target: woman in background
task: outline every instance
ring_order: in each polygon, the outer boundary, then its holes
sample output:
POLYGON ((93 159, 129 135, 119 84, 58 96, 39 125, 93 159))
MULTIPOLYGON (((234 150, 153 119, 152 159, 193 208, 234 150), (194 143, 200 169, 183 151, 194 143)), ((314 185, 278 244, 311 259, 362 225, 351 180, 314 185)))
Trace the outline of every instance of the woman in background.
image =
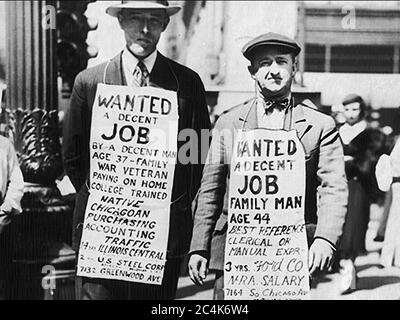
POLYGON ((399 138, 390 156, 384 156, 380 159, 377 167, 376 174, 381 190, 386 191, 391 187, 392 189, 392 202, 387 223, 384 242, 382 248, 380 262, 382 266, 387 267, 395 266, 396 267, 400 267, 400 232, 399 234, 400 226, 400 140, 399 138))
POLYGON ((340 127, 339 131, 344 147, 346 172, 349 188, 348 211, 342 237, 339 244, 336 260, 341 273, 345 275, 345 280, 343 283, 343 292, 356 289, 356 274, 354 263, 356 257, 366 253, 365 241, 370 215, 370 207, 372 203, 381 202, 384 198, 384 193, 378 189, 375 174, 375 167, 379 158, 387 149, 387 142, 386 135, 378 129, 372 128, 366 120, 367 112, 367 107, 363 99, 357 95, 353 94, 346 97, 343 102, 343 115, 346 122, 340 127))

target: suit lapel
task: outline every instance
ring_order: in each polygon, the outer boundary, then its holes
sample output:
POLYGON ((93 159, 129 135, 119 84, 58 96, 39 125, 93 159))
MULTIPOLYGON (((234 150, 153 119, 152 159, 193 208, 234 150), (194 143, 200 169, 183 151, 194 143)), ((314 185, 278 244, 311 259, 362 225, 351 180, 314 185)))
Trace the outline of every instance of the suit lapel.
MULTIPOLYGON (((307 133, 312 129, 312 125, 308 122, 304 114, 303 105, 300 103, 293 108, 289 110, 285 117, 285 123, 284 130, 296 130, 299 138, 302 142, 305 147, 306 152, 310 149, 310 145, 307 133)), ((257 113, 257 108, 256 99, 252 99, 244 104, 242 111, 239 116, 235 123, 235 129, 243 129, 250 130, 258 128, 257 113)))
POLYGON ((298 105, 292 109, 292 115, 291 113, 292 119, 292 129, 294 129, 297 131, 299 139, 302 140, 302 139, 310 129, 311 126, 307 121, 305 117, 303 108, 301 104, 298 105))
POLYGON ((254 98, 244 103, 238 118, 235 122, 235 129, 241 130, 240 129, 250 130, 255 129, 258 127, 257 116, 256 99, 254 98))
POLYGON ((108 64, 105 71, 105 83, 111 85, 127 85, 127 84, 123 68, 122 59, 122 51, 121 53, 112 59, 108 64))
MULTIPOLYGON (((173 72, 171 68, 167 59, 163 55, 158 52, 155 64, 152 71, 150 75, 150 84, 153 86, 162 88, 167 90, 176 91, 178 90, 178 81, 173 72)), ((122 62, 122 52, 108 62, 105 72, 105 83, 112 85, 127 85, 122 62)))
POLYGON ((150 75, 150 85, 153 86, 162 88, 168 90, 177 92, 179 89, 179 85, 178 80, 171 67, 168 59, 164 57, 161 53, 157 52, 157 56, 155 64, 150 75))
POLYGON ((306 153, 306 157, 308 156, 311 151, 312 147, 311 141, 310 141, 308 133, 309 133, 313 126, 307 120, 304 114, 303 104, 299 104, 294 108, 292 110, 292 129, 295 129, 297 132, 299 140, 301 141, 304 147, 306 153))

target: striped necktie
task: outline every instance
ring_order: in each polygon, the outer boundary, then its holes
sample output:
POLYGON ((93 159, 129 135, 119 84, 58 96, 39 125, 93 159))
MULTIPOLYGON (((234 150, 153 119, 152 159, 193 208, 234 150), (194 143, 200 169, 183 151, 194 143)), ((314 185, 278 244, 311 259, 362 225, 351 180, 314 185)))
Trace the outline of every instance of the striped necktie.
POLYGON ((149 77, 150 75, 147 68, 143 62, 141 61, 139 61, 133 73, 134 83, 135 86, 140 87, 144 87, 149 85, 149 77))

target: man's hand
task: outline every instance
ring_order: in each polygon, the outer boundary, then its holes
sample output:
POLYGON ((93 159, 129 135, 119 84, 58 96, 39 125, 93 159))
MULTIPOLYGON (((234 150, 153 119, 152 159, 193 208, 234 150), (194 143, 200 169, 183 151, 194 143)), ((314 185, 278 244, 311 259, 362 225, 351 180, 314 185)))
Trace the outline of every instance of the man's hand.
POLYGON ((309 265, 310 275, 313 275, 317 271, 324 271, 328 270, 331 265, 333 259, 334 251, 333 247, 326 241, 322 239, 315 239, 309 251, 309 265))
POLYGON ((188 263, 188 267, 189 273, 191 279, 196 285, 203 286, 205 280, 207 276, 208 268, 208 260, 200 255, 196 254, 193 254, 190 258, 188 263))

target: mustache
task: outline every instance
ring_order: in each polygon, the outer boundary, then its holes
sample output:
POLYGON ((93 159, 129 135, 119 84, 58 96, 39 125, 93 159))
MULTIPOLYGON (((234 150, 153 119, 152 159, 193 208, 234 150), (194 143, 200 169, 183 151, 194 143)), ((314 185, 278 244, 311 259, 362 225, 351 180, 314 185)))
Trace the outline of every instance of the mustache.
POLYGON ((270 73, 266 75, 265 79, 268 80, 272 79, 273 80, 283 80, 283 76, 282 78, 279 74, 272 74, 270 73))
POLYGON ((266 77, 266 80, 278 80, 282 81, 284 79, 282 77, 278 76, 270 76, 266 77))

